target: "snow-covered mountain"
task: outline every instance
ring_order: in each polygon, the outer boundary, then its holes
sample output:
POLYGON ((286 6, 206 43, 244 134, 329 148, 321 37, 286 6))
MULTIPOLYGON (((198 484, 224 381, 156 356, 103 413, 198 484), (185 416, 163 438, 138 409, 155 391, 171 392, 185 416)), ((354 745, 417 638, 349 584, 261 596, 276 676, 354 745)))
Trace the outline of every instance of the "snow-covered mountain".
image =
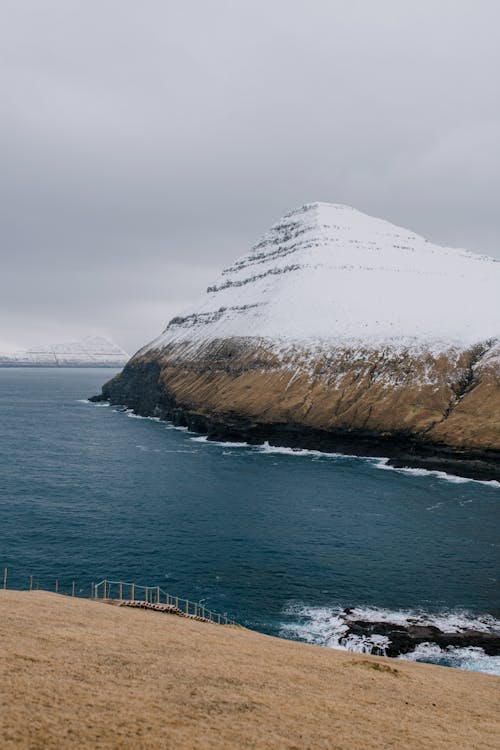
POLYGON ((162 334, 135 354, 122 373, 104 387, 102 397, 129 405, 140 413, 172 419, 218 439, 237 439, 392 457, 406 464, 448 469, 457 473, 500 478, 500 262, 467 251, 440 247, 407 230, 341 205, 310 203, 290 213, 277 222, 247 254, 234 261, 206 291, 197 304, 172 319, 162 334))
POLYGON ((378 346, 398 339, 400 345, 410 346, 418 342, 432 342, 434 347, 448 348, 451 344, 466 345, 500 335, 500 262, 466 251, 436 246, 414 233, 346 206, 312 202, 292 212, 276 223, 248 253, 226 268, 194 308, 173 319, 163 334, 150 345, 155 348, 177 341, 199 342, 230 337, 262 337, 281 344, 337 342, 378 346))
POLYGON ((0 366, 48 366, 71 367, 93 366, 112 367, 121 367, 125 365, 129 358, 128 354, 122 349, 104 337, 96 336, 90 336, 78 341, 74 341, 49 345, 42 345, 23 350, 7 353, 0 352, 0 366))

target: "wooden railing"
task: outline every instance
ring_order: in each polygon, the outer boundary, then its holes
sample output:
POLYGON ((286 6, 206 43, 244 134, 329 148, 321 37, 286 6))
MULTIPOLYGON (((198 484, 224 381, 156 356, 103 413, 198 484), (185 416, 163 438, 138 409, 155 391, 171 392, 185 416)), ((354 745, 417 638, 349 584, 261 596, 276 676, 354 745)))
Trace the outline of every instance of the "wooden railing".
MULTIPOLYGON (((54 578, 54 588, 41 586, 36 576, 30 575, 27 590, 44 590, 72 596, 87 597, 96 600, 112 601, 122 606, 134 607, 170 613, 189 618, 221 625, 236 625, 234 619, 228 618, 227 613, 216 612, 207 607, 204 601, 191 601, 169 593, 159 586, 149 586, 139 585, 133 582, 115 581, 104 579, 97 583, 91 583, 88 594, 77 586, 76 580, 71 579, 71 586, 61 586, 58 578, 54 578)), ((7 590, 8 576, 8 569, 4 567, 3 588, 7 590)))
POLYGON ((127 606, 133 606, 154 609, 161 611, 169 612, 207 622, 219 624, 235 624, 234 620, 229 619, 226 613, 222 614, 214 611, 206 607, 204 602, 193 602, 169 593, 159 586, 145 586, 127 582, 115 581, 105 579, 93 585, 92 598, 112 600, 127 606))

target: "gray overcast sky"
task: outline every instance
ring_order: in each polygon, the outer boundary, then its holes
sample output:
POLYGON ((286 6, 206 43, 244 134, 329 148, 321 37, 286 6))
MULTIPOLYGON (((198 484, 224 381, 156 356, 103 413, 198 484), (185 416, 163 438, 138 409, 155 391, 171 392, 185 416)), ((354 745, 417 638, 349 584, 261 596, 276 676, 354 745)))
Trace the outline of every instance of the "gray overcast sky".
POLYGON ((160 332, 168 320, 198 295, 225 264, 246 251, 265 229, 284 213, 305 202, 317 200, 345 203, 415 230, 434 241, 461 246, 500 257, 500 2, 494 0, 179 0, 0 0, 0 220, 1 224, 0 347, 66 339, 90 333, 105 333, 131 352, 160 332))

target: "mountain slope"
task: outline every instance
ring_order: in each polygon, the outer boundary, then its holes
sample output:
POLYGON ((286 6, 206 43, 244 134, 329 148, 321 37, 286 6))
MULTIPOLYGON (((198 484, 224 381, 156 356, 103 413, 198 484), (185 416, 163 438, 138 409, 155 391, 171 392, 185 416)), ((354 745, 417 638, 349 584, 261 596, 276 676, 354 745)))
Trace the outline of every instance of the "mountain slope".
POLYGON ((219 438, 229 437, 257 441, 268 439, 285 444, 390 456, 411 465, 446 468, 476 476, 498 477, 500 442, 500 307, 497 300, 500 283, 500 262, 465 251, 438 247, 413 233, 344 206, 315 203, 301 207, 279 220, 252 250, 224 271, 194 308, 171 320, 164 333, 137 353, 119 377, 105 386, 103 396, 129 405, 140 412, 178 420, 219 438))
POLYGON ((294 341, 370 341, 371 345, 396 338, 404 338, 404 344, 411 345, 415 339, 440 342, 444 345, 470 343, 497 336, 500 330, 499 310, 496 300, 500 278, 500 263, 465 251, 438 247, 413 233, 344 206, 317 203, 304 206, 278 221, 251 251, 222 272, 221 277, 209 288, 197 307, 172 321, 163 335, 153 343, 153 347, 180 340, 198 341, 236 336, 257 336, 287 343, 294 341))

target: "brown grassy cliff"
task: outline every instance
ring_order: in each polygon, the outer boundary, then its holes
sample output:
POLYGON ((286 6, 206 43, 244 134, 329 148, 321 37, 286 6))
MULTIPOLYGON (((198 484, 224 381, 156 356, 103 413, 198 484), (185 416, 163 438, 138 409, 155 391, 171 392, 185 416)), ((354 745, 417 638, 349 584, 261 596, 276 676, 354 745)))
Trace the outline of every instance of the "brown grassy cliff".
POLYGON ((498 749, 500 677, 349 653, 272 638, 243 629, 205 624, 157 613, 113 607, 94 601, 75 599, 42 592, 0 591, 0 744, 3 750, 143 748, 225 748, 373 750, 392 747, 410 750, 489 750, 498 749))
POLYGON ((287 444, 389 456, 397 460, 415 461, 430 468, 444 468, 484 478, 500 478, 500 378, 498 360, 493 355, 494 345, 490 342, 463 350, 450 349, 441 353, 338 348, 317 353, 300 350, 279 358, 274 349, 263 342, 233 339, 213 342, 193 355, 187 347, 177 345, 135 356, 119 376, 105 386, 103 396, 119 403, 124 403, 142 413, 181 421, 214 437, 239 437, 253 442, 266 439, 287 444))

